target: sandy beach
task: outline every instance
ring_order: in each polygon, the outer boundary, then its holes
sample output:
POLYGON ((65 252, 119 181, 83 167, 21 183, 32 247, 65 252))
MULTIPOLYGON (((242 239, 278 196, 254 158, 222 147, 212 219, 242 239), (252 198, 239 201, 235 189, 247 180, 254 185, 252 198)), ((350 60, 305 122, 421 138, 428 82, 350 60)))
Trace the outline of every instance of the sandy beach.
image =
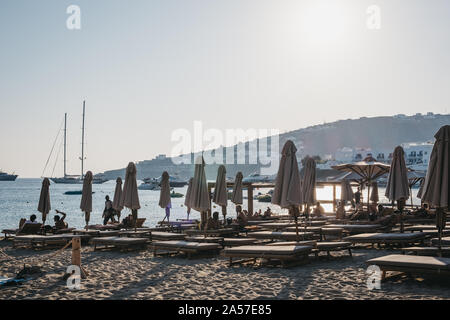
POLYGON ((13 277, 22 268, 22 264, 41 266, 43 273, 31 280, 16 286, 0 288, 0 299, 48 299, 52 300, 71 299, 189 299, 331 299, 450 299, 450 283, 434 277, 417 278, 401 275, 392 277, 381 284, 381 290, 368 291, 366 284, 367 278, 365 261, 371 258, 384 255, 393 251, 370 249, 356 249, 352 258, 345 254, 333 253, 333 258, 329 260, 322 256, 317 259, 311 257, 308 264, 285 269, 279 268, 240 266, 228 267, 226 259, 221 257, 187 259, 182 256, 162 257, 154 257, 150 250, 127 253, 112 251, 95 251, 89 246, 82 248, 83 265, 89 273, 88 279, 82 280, 82 289, 72 291, 67 288, 62 276, 70 262, 71 250, 69 249, 56 255, 51 250, 39 251, 24 249, 13 249, 8 242, 2 240, 0 246, 5 253, 18 260, 9 260, 4 256, 0 257, 1 277, 13 277))

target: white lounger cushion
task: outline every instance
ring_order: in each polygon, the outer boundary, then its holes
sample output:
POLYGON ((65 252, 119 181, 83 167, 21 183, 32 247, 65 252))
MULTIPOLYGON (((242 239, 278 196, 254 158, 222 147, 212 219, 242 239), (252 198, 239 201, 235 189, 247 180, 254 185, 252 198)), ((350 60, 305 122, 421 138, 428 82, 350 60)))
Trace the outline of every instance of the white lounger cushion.
POLYGON ((156 247, 166 248, 181 249, 186 249, 203 250, 220 249, 222 248, 219 244, 215 243, 204 243, 198 242, 176 241, 155 241, 157 242, 153 242, 153 246, 156 247))
POLYGON ((403 255, 388 255, 382 257, 371 259, 366 262, 369 265, 387 266, 398 267, 412 268, 429 269, 441 269, 450 270, 450 259, 448 258, 433 257, 427 256, 403 255))
POLYGON ((307 254, 312 250, 313 246, 297 246, 293 245, 285 246, 275 246, 253 245, 246 246, 242 246, 231 248, 224 249, 225 254, 246 254, 277 255, 290 255, 303 254, 301 253, 307 254))

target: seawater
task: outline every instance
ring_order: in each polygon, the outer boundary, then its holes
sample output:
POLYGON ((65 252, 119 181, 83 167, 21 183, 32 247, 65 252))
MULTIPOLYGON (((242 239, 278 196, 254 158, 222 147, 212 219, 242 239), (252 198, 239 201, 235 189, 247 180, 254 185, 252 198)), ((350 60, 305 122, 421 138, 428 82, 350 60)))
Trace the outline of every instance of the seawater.
MULTIPOLYGON (((26 218, 35 213, 41 222, 41 215, 37 210, 42 179, 18 179, 13 182, 0 182, 0 229, 17 228, 20 218, 26 218)), ((47 223, 53 224, 55 209, 68 213, 66 219, 70 227, 80 228, 84 226, 84 216, 79 208, 82 195, 64 195, 66 191, 81 190, 82 185, 74 185, 56 184, 51 181, 50 194, 52 210, 47 218, 47 223)), ((158 206, 159 198, 159 191, 139 190, 141 208, 138 213, 139 217, 146 218, 145 226, 154 226, 165 217, 165 211, 158 206)), ((105 196, 109 195, 112 201, 114 195, 115 181, 109 181, 103 184, 93 186, 93 209, 90 224, 101 224, 104 206, 105 196)), ((182 219, 187 217, 186 209, 183 198, 172 198, 171 220, 182 219)), ((286 213, 286 210, 282 210, 277 206, 268 203, 264 203, 254 200, 254 209, 264 211, 269 206, 275 213, 286 213)), ((332 187, 316 188, 317 200, 332 200, 332 187)), ((227 209, 228 217, 235 217, 235 207, 230 201, 227 209)), ((385 188, 379 188, 380 202, 389 202, 384 196, 385 188)), ((200 219, 200 214, 192 209, 190 217, 194 219, 200 219)), ((175 192, 186 194, 187 187, 175 188, 175 192)), ((414 204, 419 204, 420 200, 415 197, 418 189, 413 189, 414 204)), ((269 189, 256 189, 253 194, 267 193, 269 189)), ((332 212, 332 204, 324 204, 326 211, 332 212)), ((122 218, 131 212, 125 208, 122 212, 122 218)), ((336 191, 337 198, 341 197, 339 186, 336 191)), ((245 198, 243 208, 247 209, 247 202, 245 198)), ((367 197, 367 190, 363 190, 365 200, 367 197)), ((222 211, 213 205, 213 211, 222 211)), ((244 189, 244 198, 247 193, 244 189)))

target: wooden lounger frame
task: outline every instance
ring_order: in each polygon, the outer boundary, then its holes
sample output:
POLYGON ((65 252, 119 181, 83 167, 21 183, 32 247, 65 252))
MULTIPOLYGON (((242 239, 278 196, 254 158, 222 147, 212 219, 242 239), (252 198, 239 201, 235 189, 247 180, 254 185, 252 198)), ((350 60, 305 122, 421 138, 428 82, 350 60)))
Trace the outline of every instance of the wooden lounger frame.
POLYGON ((268 265, 275 260, 279 261, 283 267, 288 267, 293 265, 293 263, 297 264, 303 264, 308 262, 308 257, 311 251, 307 252, 301 252, 294 254, 281 254, 243 253, 228 253, 222 250, 222 255, 229 258, 229 267, 232 267, 233 265, 240 264, 240 265, 249 262, 253 262, 253 265, 256 265, 258 259, 266 259, 268 265), (233 262, 233 258, 242 258, 239 260, 233 262))
POLYGON ((188 259, 192 259, 192 255, 197 255, 203 253, 209 253, 213 255, 214 255, 220 252, 221 248, 207 248, 203 249, 197 248, 178 247, 170 246, 164 246, 163 244, 159 243, 158 244, 158 245, 153 244, 152 246, 153 254, 155 257, 159 255, 161 256, 164 255, 175 255, 181 253, 187 254, 186 255, 188 259), (162 253, 158 253, 158 251, 165 251, 162 253))
POLYGON ((119 249, 121 251, 134 251, 138 250, 145 249, 147 248, 150 241, 146 238, 147 241, 143 243, 114 243, 114 240, 110 240, 106 239, 98 238, 100 240, 94 241, 93 240, 94 251, 105 250, 115 249, 119 249))

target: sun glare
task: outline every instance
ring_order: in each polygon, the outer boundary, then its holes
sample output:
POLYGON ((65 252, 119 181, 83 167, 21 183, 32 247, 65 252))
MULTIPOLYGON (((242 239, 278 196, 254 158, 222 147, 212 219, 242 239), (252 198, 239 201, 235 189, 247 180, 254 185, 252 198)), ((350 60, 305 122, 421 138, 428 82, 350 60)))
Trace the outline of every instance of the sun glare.
POLYGON ((311 44, 320 45, 335 45, 343 41, 349 30, 348 15, 345 6, 336 2, 328 1, 315 1, 302 10, 300 18, 300 30, 303 38, 311 44))

